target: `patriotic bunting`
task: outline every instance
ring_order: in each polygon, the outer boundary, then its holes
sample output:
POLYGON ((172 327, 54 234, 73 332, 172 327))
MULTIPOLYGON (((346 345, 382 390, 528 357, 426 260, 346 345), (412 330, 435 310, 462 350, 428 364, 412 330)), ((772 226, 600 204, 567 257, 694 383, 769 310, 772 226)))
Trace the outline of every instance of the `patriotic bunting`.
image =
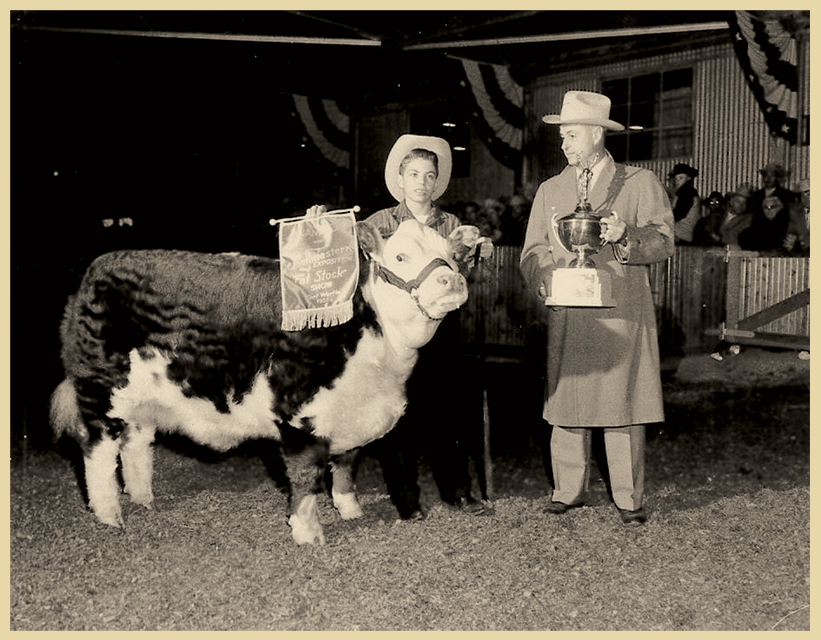
POLYGON ((469 93, 474 107, 471 111, 471 124, 496 159, 514 171, 521 168, 524 115, 523 107, 524 97, 523 88, 513 80, 507 68, 499 65, 481 64, 471 60, 461 59, 466 78, 462 84, 469 93))
POLYGON ((296 110, 311 141, 319 149, 323 156, 339 168, 350 169, 350 118, 340 110, 339 106, 334 100, 314 98, 297 95, 293 95, 296 110))
POLYGON ((772 133, 795 144, 796 140, 798 109, 797 42, 778 20, 762 22, 746 11, 734 11, 734 20, 729 20, 735 50, 752 91, 761 109, 772 133))

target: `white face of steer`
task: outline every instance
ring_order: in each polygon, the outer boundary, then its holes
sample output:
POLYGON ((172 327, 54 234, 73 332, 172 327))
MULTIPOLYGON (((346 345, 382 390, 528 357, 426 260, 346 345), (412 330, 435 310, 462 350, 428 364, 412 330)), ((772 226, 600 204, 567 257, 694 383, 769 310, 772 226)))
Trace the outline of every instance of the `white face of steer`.
POLYGON ((447 240, 432 229, 413 220, 403 222, 389 239, 367 250, 379 267, 372 274, 366 294, 370 296, 388 340, 395 349, 418 349, 431 339, 440 323, 447 313, 458 308, 467 301, 468 295, 466 280, 459 272, 455 256, 462 255, 478 241, 479 233, 475 227, 459 227, 447 240), (383 275, 377 274, 381 268, 383 275))

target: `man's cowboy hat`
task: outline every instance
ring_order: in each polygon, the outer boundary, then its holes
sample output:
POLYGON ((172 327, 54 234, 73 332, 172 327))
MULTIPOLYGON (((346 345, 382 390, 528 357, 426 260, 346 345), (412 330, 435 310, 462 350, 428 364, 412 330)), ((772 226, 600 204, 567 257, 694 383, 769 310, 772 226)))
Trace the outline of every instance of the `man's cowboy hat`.
POLYGON ((397 201, 401 202, 405 200, 404 190, 398 185, 399 171, 402 160, 414 149, 425 149, 435 153, 438 158, 438 175, 435 189, 432 195, 432 200, 437 200, 444 192, 448 186, 452 171, 452 159, 450 147, 447 141, 439 137, 404 134, 398 138, 390 152, 385 167, 385 182, 391 194, 397 201))
POLYGON ((600 93, 581 91, 569 91, 565 94, 560 115, 545 115, 542 120, 546 123, 564 125, 574 124, 597 125, 616 131, 624 130, 625 126, 609 119, 611 103, 609 98, 600 93))
POLYGON ((669 174, 669 177, 673 177, 677 175, 684 174, 689 176, 694 180, 699 174, 698 170, 684 163, 677 163, 673 168, 669 174))

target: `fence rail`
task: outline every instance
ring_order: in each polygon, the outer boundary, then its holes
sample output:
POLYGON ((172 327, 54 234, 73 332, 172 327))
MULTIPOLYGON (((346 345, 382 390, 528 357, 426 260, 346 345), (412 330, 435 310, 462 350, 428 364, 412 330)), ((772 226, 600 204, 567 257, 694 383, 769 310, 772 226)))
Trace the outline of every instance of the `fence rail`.
MULTIPOLYGON (((802 348, 809 347, 809 257, 761 257, 756 252, 733 251, 717 248, 677 246, 673 257, 649 266, 649 276, 656 311, 660 349, 663 356, 709 352, 722 339, 757 344, 802 348)), ((520 252, 518 247, 499 246, 471 286, 471 295, 461 314, 464 339, 480 349, 515 349, 529 346, 532 338, 542 333, 544 308, 527 292, 518 268, 520 252)))

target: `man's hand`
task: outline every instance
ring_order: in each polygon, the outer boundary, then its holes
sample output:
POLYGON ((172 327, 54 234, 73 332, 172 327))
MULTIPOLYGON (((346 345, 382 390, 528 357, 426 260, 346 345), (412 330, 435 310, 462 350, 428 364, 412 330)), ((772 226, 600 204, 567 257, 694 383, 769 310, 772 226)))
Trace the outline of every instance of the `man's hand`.
POLYGON ((626 223, 618 218, 618 215, 616 211, 612 211, 610 217, 601 219, 602 225, 602 230, 600 236, 605 242, 617 243, 625 234, 627 227, 626 223))

